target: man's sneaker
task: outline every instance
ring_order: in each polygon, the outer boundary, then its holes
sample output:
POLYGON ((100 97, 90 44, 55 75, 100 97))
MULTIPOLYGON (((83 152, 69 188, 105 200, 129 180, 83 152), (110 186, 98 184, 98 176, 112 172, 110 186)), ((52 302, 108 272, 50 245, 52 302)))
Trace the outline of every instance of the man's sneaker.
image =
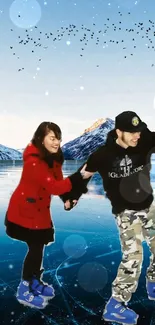
POLYGON ((137 320, 139 316, 132 310, 126 307, 120 302, 119 302, 112 297, 111 297, 107 304, 106 304, 102 319, 106 320, 104 321, 108 321, 117 322, 126 325, 133 325, 137 324, 137 320))
POLYGON ((155 282, 151 282, 147 280, 146 285, 146 286, 148 297, 150 300, 155 300, 155 282))
POLYGON ((38 280, 38 279, 34 277, 31 282, 30 285, 30 289, 31 287, 32 292, 35 296, 40 295, 44 297, 45 298, 51 299, 55 296, 54 292, 54 288, 50 285, 46 284, 40 280, 38 280))
POLYGON ((34 295, 30 290, 30 283, 27 281, 23 281, 25 280, 21 281, 19 285, 17 290, 17 294, 16 296, 18 301, 23 304, 27 306, 41 309, 45 308, 47 304, 43 297, 37 296, 34 295))

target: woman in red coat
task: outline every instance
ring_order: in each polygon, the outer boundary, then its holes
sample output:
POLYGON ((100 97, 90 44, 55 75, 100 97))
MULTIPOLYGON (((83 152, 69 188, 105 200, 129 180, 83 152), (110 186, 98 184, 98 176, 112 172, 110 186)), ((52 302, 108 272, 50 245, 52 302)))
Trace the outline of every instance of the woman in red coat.
POLYGON ((48 122, 42 122, 39 126, 36 131, 31 142, 26 148, 23 154, 23 169, 20 181, 17 187, 11 197, 7 211, 5 223, 7 236, 26 242, 28 246, 28 251, 23 264, 22 278, 17 291, 17 298, 19 302, 29 305, 33 307, 42 308, 46 306, 47 302, 46 298, 54 298, 54 290, 52 286, 46 285, 40 280, 42 271, 41 268, 44 246, 51 242, 54 242, 54 228, 50 213, 50 207, 51 195, 62 195, 67 192, 71 191, 72 187, 76 187, 83 188, 83 179, 81 173, 77 172, 65 179, 63 179, 62 171, 63 155, 60 145, 61 139, 61 130, 57 124, 48 122))

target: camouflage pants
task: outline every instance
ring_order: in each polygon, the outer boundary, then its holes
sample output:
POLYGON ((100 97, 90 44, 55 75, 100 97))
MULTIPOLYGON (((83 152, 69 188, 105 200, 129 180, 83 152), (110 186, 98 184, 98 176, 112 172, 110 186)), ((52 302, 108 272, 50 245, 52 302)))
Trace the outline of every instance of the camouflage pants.
POLYGON ((155 282, 155 203, 153 203, 149 209, 140 211, 126 210, 120 214, 116 216, 117 225, 119 230, 121 246, 123 257, 122 255, 122 260, 119 266, 116 278, 112 284, 112 296, 119 301, 128 302, 131 298, 132 293, 136 291, 141 270, 143 259, 143 252, 142 241, 144 240, 148 243, 151 254, 150 260, 150 264, 147 270, 146 278, 150 281, 155 282))

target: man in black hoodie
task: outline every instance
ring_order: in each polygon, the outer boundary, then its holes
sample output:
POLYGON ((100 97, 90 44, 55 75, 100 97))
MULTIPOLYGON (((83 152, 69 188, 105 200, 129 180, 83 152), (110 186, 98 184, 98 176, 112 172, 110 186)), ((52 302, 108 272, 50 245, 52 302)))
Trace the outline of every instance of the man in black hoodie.
POLYGON ((92 176, 94 172, 99 172, 103 180, 103 186, 107 197, 110 201, 112 206, 112 212, 115 216, 119 232, 122 251, 122 260, 119 266, 116 278, 112 284, 112 295, 105 308, 103 315, 103 319, 109 321, 113 321, 125 324, 137 324, 138 315, 134 311, 124 306, 131 298, 132 293, 136 291, 140 274, 143 259, 142 242, 142 236, 147 242, 151 252, 150 265, 147 270, 146 279, 146 286, 149 299, 155 299, 155 206, 153 203, 153 191, 150 183, 151 155, 155 150, 155 133, 148 130, 147 126, 134 111, 125 111, 117 116, 115 120, 115 129, 109 132, 106 143, 102 146, 89 157, 85 166, 82 168, 81 173, 86 181, 92 176))

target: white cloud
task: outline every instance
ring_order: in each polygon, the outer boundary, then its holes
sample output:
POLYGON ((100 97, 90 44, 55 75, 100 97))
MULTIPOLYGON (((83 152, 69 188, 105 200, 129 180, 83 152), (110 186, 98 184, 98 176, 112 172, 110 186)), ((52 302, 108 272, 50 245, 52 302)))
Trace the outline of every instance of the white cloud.
POLYGON ((33 134, 35 130, 36 124, 36 119, 33 119, 23 118, 19 116, 11 114, 1 114, 0 117, 1 126, 0 129, 0 143, 7 146, 14 148, 19 148, 24 146, 30 141, 33 134))

